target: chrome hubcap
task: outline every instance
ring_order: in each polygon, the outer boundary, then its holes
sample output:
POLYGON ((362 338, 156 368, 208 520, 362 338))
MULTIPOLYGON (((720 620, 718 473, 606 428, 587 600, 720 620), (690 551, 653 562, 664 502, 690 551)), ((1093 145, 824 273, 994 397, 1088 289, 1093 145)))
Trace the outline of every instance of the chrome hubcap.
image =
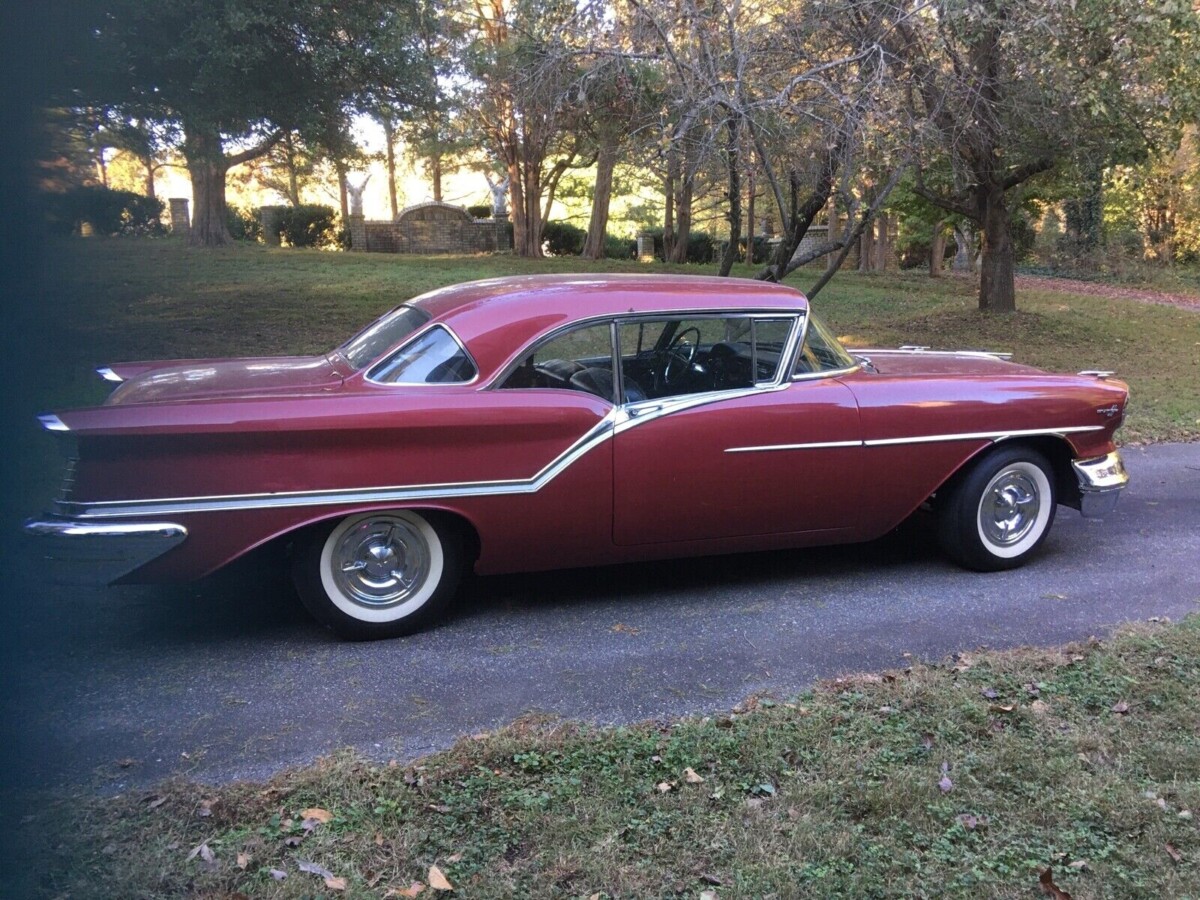
POLYGON ((979 522, 982 533, 994 544, 1005 546, 1013 545, 1026 537, 1037 521, 1040 506, 1038 486, 1029 475, 1022 471, 1014 469, 1003 471, 996 476, 985 492, 979 510, 979 522))
POLYGON ((401 603, 422 587, 429 573, 430 551, 427 542, 417 529, 404 519, 387 517, 365 519, 345 533, 335 548, 332 561, 334 578, 344 594, 356 603, 373 608, 401 603))

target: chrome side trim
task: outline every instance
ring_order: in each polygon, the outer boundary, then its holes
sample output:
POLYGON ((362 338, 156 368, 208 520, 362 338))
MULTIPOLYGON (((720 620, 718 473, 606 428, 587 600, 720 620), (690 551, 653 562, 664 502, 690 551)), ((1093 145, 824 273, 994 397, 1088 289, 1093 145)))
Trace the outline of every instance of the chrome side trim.
POLYGON ((124 501, 101 501, 89 503, 58 503, 59 508, 78 518, 88 519, 145 515, 176 515, 185 513, 369 503, 508 494, 532 493, 539 490, 591 449, 610 439, 614 432, 615 412, 610 412, 586 434, 538 473, 527 479, 517 479, 418 485, 383 486, 346 489, 339 488, 304 491, 148 499, 124 501))
POLYGON ((788 388, 788 383, 775 383, 765 382, 752 387, 722 391, 707 392, 671 398, 654 398, 634 404, 628 404, 617 411, 614 434, 619 434, 634 427, 670 414, 724 401, 777 392, 788 388))
POLYGON ((1112 370, 1084 370, 1077 373, 1080 376, 1092 376, 1101 379, 1105 379, 1117 373, 1112 370))
POLYGON ((70 428, 56 415, 50 414, 38 415, 38 419, 45 430, 56 432, 69 432, 70 428))
POLYGON ((54 582, 72 584, 107 584, 132 572, 181 543, 188 536, 185 526, 170 522, 98 524, 51 516, 40 520, 30 520, 23 525, 25 534, 37 540, 43 561, 50 564, 40 569, 54 582))
POLYGON ((799 450, 859 447, 863 445, 863 441, 853 440, 855 441, 843 441, 771 445, 739 447, 728 448, 723 452, 730 453, 765 452, 799 450))
POLYGON ((125 379, 114 371, 111 367, 103 366, 95 369, 96 373, 104 380, 108 382, 119 383, 123 382, 125 379))
POLYGON ((878 354, 897 353, 926 355, 933 356, 963 356, 971 358, 991 358, 1003 360, 1012 360, 1013 352, 1003 351, 961 350, 931 350, 928 346, 918 345, 904 345, 898 348, 845 348, 852 354, 878 354))
POLYGON ((884 446, 970 440, 988 440, 997 441, 1010 438, 1045 435, 1054 436, 1103 430, 1105 426, 1098 425, 1094 426, 1075 426, 1058 428, 946 434, 869 440, 864 441, 865 446, 884 446))

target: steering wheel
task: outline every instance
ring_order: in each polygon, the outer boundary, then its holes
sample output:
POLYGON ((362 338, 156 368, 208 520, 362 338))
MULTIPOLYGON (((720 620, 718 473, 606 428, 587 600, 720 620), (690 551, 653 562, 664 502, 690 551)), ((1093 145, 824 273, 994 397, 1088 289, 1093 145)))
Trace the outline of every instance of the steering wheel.
POLYGON ((674 336, 671 342, 663 352, 663 359, 660 377, 661 383, 666 386, 677 380, 689 370, 697 355, 701 337, 698 328, 693 326, 684 329, 674 336), (687 340, 689 333, 695 337, 691 342, 687 340))

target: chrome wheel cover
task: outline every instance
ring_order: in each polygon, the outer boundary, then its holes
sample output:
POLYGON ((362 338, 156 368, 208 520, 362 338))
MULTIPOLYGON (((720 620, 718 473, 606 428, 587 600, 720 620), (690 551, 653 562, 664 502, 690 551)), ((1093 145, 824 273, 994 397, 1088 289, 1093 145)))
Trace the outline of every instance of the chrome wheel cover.
POLYGON ((988 543, 1001 548, 1011 547, 1024 540, 1039 523, 1042 503, 1041 493, 1037 481, 1022 464, 1005 468, 995 475, 983 493, 978 512, 978 522, 980 534, 988 543))
POLYGON ((365 608, 378 609, 401 604, 421 590, 430 575, 431 551, 424 535, 407 519, 394 516, 380 515, 365 518, 341 534, 332 550, 330 568, 334 583, 347 599, 365 608))

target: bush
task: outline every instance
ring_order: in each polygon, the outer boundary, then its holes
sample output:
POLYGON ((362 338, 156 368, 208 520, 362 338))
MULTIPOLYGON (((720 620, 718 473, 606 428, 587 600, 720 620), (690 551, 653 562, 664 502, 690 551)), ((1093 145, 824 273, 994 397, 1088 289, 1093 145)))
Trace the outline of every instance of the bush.
POLYGON ((629 260, 637 258, 637 243, 635 239, 621 238, 611 235, 605 235, 605 256, 610 259, 629 260))
POLYGON ((251 242, 261 242, 263 238, 263 230, 261 218, 257 210, 227 204, 227 227, 232 237, 237 240, 251 242))
POLYGON ((280 219, 280 236, 289 246, 299 248, 336 246, 336 234, 334 224, 335 215, 332 207, 313 204, 303 204, 286 209, 280 219))
MULTIPOLYGON (((690 264, 711 263, 716 257, 717 242, 708 234, 692 232, 689 236, 686 261, 690 264)), ((665 259, 663 236, 663 228, 652 228, 641 232, 649 235, 653 238, 655 258, 661 261, 665 259)))
POLYGON ((65 234, 79 233, 84 223, 88 224, 95 235, 136 235, 161 234, 164 230, 160 220, 164 207, 162 201, 129 191, 119 191, 99 186, 77 187, 62 194, 50 195, 46 198, 45 209, 48 224, 52 231, 65 234))
POLYGON ((547 253, 552 256, 576 256, 581 254, 586 237, 586 232, 582 229, 567 222, 549 221, 544 224, 543 235, 543 245, 547 253))
POLYGON ((481 219, 491 218, 493 210, 491 204, 480 204, 466 207, 466 211, 474 218, 481 219))

